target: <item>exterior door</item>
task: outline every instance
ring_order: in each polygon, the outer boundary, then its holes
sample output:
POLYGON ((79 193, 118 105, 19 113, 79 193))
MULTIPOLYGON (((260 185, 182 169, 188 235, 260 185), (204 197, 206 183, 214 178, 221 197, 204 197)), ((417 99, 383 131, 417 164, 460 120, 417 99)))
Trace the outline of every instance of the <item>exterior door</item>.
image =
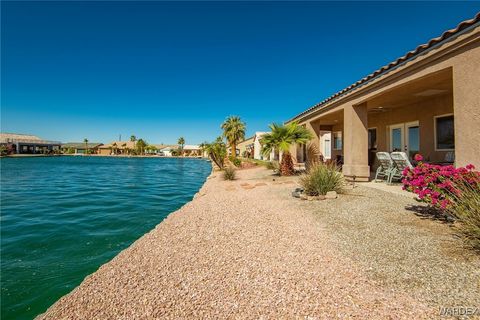
POLYGON ((390 152, 399 151, 403 151, 411 158, 420 151, 419 144, 420 144, 419 137, 419 124, 417 120, 413 122, 403 123, 399 124, 391 125, 389 130, 390 146, 390 152))
POLYGON ((320 143, 320 149, 324 159, 331 159, 331 139, 332 133, 329 131, 323 131, 319 134, 321 134, 320 143))

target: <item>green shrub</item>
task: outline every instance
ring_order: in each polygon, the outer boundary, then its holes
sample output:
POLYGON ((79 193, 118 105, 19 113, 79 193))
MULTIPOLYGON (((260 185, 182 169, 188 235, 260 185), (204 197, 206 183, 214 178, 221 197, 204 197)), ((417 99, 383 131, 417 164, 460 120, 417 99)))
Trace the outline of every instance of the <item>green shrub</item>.
POLYGON ((454 196, 454 201, 448 211, 460 220, 455 225, 457 230, 462 236, 467 246, 480 251, 480 184, 475 183, 473 184, 460 184, 456 186, 460 192, 454 196))
POLYGON ((223 174, 224 180, 235 180, 236 176, 236 170, 232 167, 225 167, 223 174))
POLYGON ((312 196, 323 195, 330 191, 336 191, 337 193, 341 193, 345 183, 344 177, 337 166, 334 164, 317 164, 312 166, 306 174, 302 175, 300 179, 300 183, 304 189, 304 192, 308 195, 312 196))
POLYGON ((230 162, 231 161, 234 166, 239 167, 241 166, 241 160, 238 158, 231 156, 229 158, 230 162))

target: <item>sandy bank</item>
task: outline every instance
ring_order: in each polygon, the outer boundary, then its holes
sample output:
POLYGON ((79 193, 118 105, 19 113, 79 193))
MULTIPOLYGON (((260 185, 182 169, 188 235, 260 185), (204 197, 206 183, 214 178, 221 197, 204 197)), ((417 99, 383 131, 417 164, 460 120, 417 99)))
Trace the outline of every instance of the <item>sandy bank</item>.
MULTIPOLYGON (((418 300, 407 290, 396 290, 393 286, 383 285, 369 275, 357 257, 348 255, 331 235, 333 231, 312 212, 313 203, 294 199, 289 195, 295 184, 295 178, 274 178, 264 167, 239 171, 239 179, 233 182, 223 181, 218 173, 210 177, 194 200, 172 214, 155 228, 83 281, 79 287, 53 305, 40 319, 114 319, 187 318, 291 318, 295 317, 313 319, 350 318, 369 319, 409 319, 430 318, 438 313, 437 309, 418 300)), ((386 201, 378 196, 376 201, 386 201)))

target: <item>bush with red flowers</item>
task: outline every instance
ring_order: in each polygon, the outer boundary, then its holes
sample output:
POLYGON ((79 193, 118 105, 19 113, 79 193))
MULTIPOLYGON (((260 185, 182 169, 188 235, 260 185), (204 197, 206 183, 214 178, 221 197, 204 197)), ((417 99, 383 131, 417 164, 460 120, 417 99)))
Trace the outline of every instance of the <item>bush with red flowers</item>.
POLYGON ((452 165, 440 165, 430 164, 422 162, 423 157, 417 153, 414 158, 419 164, 412 169, 406 168, 403 172, 404 179, 402 179, 403 189, 417 194, 420 201, 427 203, 437 208, 443 209, 447 209, 452 205, 454 201, 460 194, 460 190, 459 185, 469 185, 478 188, 480 185, 480 172, 474 171, 475 167, 470 164, 465 167, 456 168, 452 165))

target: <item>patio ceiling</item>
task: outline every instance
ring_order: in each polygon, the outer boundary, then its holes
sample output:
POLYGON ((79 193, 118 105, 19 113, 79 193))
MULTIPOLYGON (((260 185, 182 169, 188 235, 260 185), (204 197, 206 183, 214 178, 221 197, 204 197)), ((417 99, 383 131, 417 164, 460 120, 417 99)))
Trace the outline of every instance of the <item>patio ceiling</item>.
POLYGON ((367 101, 367 107, 370 112, 381 112, 386 109, 400 107, 413 104, 440 96, 445 95, 451 95, 453 91, 452 84, 452 70, 449 68, 412 81, 404 85, 395 88, 389 91, 383 93, 367 101))

